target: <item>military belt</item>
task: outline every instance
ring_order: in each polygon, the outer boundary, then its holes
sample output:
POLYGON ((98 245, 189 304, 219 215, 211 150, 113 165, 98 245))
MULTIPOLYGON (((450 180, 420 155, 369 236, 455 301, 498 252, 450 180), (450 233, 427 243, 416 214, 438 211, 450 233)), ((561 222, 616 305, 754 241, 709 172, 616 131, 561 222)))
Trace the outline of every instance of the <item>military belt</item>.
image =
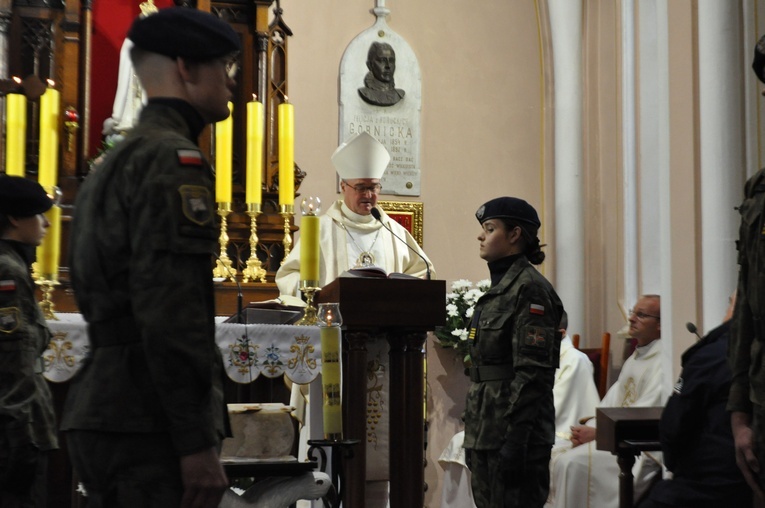
POLYGON ((514 379, 514 370, 512 364, 503 364, 501 365, 488 365, 466 368, 466 374, 469 375, 472 382, 481 382, 499 380, 514 379))
POLYGON ((108 347, 140 342, 141 338, 140 331, 135 320, 132 316, 128 316, 90 323, 88 329, 91 347, 108 347))

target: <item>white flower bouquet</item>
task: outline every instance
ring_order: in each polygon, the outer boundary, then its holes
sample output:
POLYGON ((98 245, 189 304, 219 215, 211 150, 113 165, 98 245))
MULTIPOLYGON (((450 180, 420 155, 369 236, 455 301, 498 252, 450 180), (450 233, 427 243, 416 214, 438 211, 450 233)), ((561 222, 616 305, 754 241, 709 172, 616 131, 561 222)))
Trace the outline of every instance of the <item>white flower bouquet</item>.
POLYGON ((469 366, 470 362, 468 335, 475 305, 477 301, 490 287, 490 279, 480 281, 474 286, 472 281, 461 279, 452 283, 451 290, 446 296, 446 307, 447 317, 445 325, 436 327, 435 334, 440 345, 445 348, 453 348, 461 355, 464 363, 469 366))

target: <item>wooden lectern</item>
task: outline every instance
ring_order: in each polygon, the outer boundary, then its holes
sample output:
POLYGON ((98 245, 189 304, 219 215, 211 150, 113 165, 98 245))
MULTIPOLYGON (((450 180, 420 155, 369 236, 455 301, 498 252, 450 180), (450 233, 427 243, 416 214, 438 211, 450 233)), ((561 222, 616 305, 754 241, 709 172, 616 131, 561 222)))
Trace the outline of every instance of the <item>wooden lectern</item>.
POLYGON ((644 451, 661 450, 658 427, 663 407, 627 407, 625 408, 598 408, 596 412, 597 426, 596 439, 597 449, 608 451, 617 456, 617 461, 620 468, 619 483, 619 508, 632 508, 634 503, 633 494, 634 489, 632 469, 635 462, 635 456, 644 451))
POLYGON ((318 303, 336 302, 340 304, 344 330, 343 361, 343 416, 344 438, 361 440, 353 456, 345 461, 344 468, 343 507, 364 508, 366 475, 367 355, 366 342, 384 336, 390 346, 390 508, 416 508, 424 506, 424 345, 427 331, 445 323, 445 281, 411 279, 345 278, 341 277, 324 287, 316 299, 318 303))

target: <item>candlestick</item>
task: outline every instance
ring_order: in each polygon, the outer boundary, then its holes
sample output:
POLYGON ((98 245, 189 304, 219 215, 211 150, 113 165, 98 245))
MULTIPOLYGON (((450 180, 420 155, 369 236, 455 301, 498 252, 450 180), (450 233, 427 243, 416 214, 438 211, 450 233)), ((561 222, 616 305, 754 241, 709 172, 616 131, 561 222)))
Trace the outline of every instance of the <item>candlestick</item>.
POLYGON ((292 241, 290 226, 290 220, 294 213, 294 205, 281 205, 281 211, 280 213, 284 219, 284 229, 283 248, 284 252, 282 260, 280 264, 283 264, 290 252, 291 251, 292 241))
POLYGON ((230 114, 227 118, 215 124, 215 158, 216 162, 215 166, 216 202, 221 203, 231 203, 232 199, 232 156, 233 150, 232 146, 233 132, 233 104, 229 101, 228 106, 230 114))
POLYGON ((301 235, 300 243, 301 247, 300 252, 300 279, 306 281, 306 285, 310 287, 318 287, 319 274, 320 230, 320 223, 317 215, 320 211, 321 203, 319 197, 306 197, 301 204, 302 216, 300 231, 301 235))
POLYGON ((303 316, 294 324, 298 326, 316 326, 319 322, 317 315, 317 310, 314 304, 315 293, 320 289, 314 285, 310 285, 305 281, 300 281, 299 286, 300 291, 303 293, 306 304, 303 316))
POLYGON ((5 166, 6 174, 14 176, 25 176, 25 169, 26 159, 25 155, 26 149, 27 107, 27 100, 25 96, 21 94, 11 93, 6 95, 6 157, 5 166))
POLYGON ((285 102, 278 106, 278 132, 279 154, 279 204, 284 205, 294 205, 294 109, 292 104, 285 102))
POLYGON ((227 232, 227 217, 231 211, 231 202, 225 203, 218 203, 218 208, 217 212, 221 219, 221 230, 219 239, 220 249, 220 254, 216 262, 216 266, 213 270, 213 277, 219 279, 235 281, 235 276, 236 270, 232 268, 232 263, 227 254, 227 246, 229 239, 227 232))
POLYGON ((254 281, 259 278, 262 283, 266 283, 266 271, 262 266, 257 254, 258 237, 257 236, 257 217, 261 212, 261 204, 247 203, 247 213, 250 218, 250 237, 249 241, 250 249, 250 256, 246 263, 246 267, 243 271, 243 282, 254 281))
POLYGON ((247 103, 247 141, 246 174, 245 202, 249 204, 261 204, 263 162, 263 151, 264 119, 263 104, 255 99, 253 94, 253 101, 247 103))
POLYGON ((54 305, 52 301, 52 292, 59 283, 58 281, 48 280, 37 280, 36 283, 40 286, 43 297, 39 304, 42 312, 46 320, 57 320, 59 319, 55 316, 54 305))
POLYGON ((45 188, 55 187, 57 183, 58 163, 59 120, 60 104, 60 92, 53 87, 54 83, 49 80, 47 89, 40 99, 40 120, 39 153, 38 183, 45 188))

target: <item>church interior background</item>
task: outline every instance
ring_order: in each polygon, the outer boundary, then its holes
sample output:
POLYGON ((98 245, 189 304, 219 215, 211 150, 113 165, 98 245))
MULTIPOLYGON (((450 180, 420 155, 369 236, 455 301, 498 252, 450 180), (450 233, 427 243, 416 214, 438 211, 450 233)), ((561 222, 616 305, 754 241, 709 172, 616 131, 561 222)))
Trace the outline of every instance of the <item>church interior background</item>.
MULTIPOLYGON (((246 42, 237 94, 241 102, 257 91, 274 94, 274 108, 284 92, 295 107, 295 155, 301 196, 318 196, 327 204, 337 198, 337 181, 329 158, 338 143, 338 67, 344 50, 354 36, 374 23, 373 7, 388 8, 387 23, 408 41, 417 56, 422 72, 421 191, 419 196, 382 195, 380 199, 423 204, 423 244, 441 280, 485 280, 488 273, 477 252, 475 209, 490 198, 509 194, 525 198, 540 211, 547 258, 541 269, 556 287, 570 315, 570 333, 580 333, 584 347, 597 345, 604 330, 615 334, 624 326, 627 311, 640 293, 659 293, 663 296, 662 327, 672 346, 666 353, 667 391, 679 369, 679 356, 694 340, 684 323, 695 322, 702 333, 719 324, 736 279, 735 241, 738 219, 736 211, 746 177, 762 166, 765 153, 765 108, 758 83, 749 68, 754 44, 765 31, 765 0, 619 0, 550 0, 481 2, 408 0, 328 0, 311 4, 290 0, 275 2, 271 0, 183 1, 229 19, 246 42), (263 84, 258 73, 258 31, 278 34, 265 42, 283 41, 268 64, 273 81, 263 84)), ((120 48, 129 25, 140 12, 138 0, 0 0, 0 78, 37 76, 43 83, 50 78, 61 93, 62 111, 71 106, 77 114, 60 117, 58 183, 64 193, 62 259, 66 251, 66 226, 79 182, 101 145, 101 127, 111 110, 117 83, 120 48)), ((428 342, 428 439, 426 455, 426 506, 439 507, 441 469, 436 459, 458 429, 467 385, 458 356, 441 348, 431 337, 428 342)), ((278 258, 282 219, 265 205, 259 224, 268 282, 245 283, 246 297, 255 302, 274 296, 272 257, 278 258)), ((73 310, 62 260, 60 286, 53 293, 58 310, 73 310)), ((230 312, 236 285, 224 282, 217 294, 220 313, 230 312)), ((30 178, 36 174, 37 134, 30 122, 27 146, 30 178)), ((246 217, 242 213, 231 222, 232 238, 247 229, 246 217)), ((621 365, 619 340, 612 345, 614 371, 621 365)), ((274 167, 266 167, 266 193, 274 174, 274 167)), ((202 139, 202 147, 210 151, 210 131, 202 139)), ((155 0, 158 7, 173 5, 172 0, 155 0)), ((298 216, 291 229, 299 235, 298 216)))

